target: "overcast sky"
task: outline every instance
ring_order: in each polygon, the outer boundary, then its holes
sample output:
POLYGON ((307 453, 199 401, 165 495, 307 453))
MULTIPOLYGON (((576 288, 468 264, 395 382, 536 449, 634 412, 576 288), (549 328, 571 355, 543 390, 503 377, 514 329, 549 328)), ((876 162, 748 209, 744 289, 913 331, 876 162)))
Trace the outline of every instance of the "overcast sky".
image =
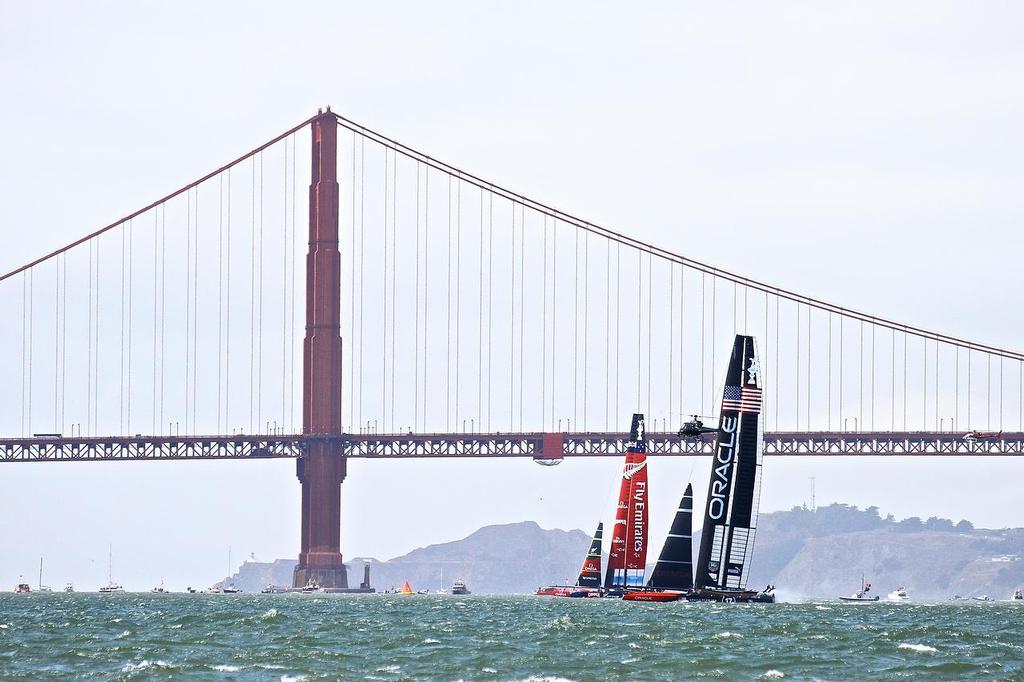
MULTIPOLYGON (((643 10, 616 3, 216 3, 20 3, 0 0, 0 159, 0 271, 5 271, 136 209, 327 106, 420 149, 583 217, 704 261, 834 302, 973 340, 1018 349, 1024 328, 1020 304, 1024 171, 1024 9, 1011 3, 867 2, 844 5, 647 3, 643 10), (723 238, 743 248, 722 249, 723 238)), ((93 588, 105 581, 107 545, 114 544, 116 576, 130 588, 145 589, 165 578, 170 587, 205 586, 224 574, 229 545, 235 557, 295 558, 298 548, 298 488, 292 462, 9 464, 0 469, 0 589, 36 573, 39 555, 47 556, 47 582, 93 588)), ((546 527, 591 529, 605 508, 619 462, 578 460, 547 470, 527 462, 353 462, 343 492, 343 553, 387 558, 429 543, 459 538, 483 524, 534 519, 546 527)), ((1017 485, 1023 463, 1001 459, 787 460, 766 461, 762 510, 785 509, 809 499, 809 476, 817 477, 817 501, 877 505, 887 514, 962 517, 984 526, 1024 525, 1017 485)), ((708 469, 704 461, 666 460, 653 463, 656 538, 665 528, 687 478, 702 492, 708 469)))

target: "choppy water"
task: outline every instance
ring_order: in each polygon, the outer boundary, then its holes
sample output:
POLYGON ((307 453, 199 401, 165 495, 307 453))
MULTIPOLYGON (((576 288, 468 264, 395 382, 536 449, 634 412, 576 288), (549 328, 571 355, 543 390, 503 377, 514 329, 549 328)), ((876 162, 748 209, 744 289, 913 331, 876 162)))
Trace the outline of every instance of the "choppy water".
POLYGON ((905 679, 1024 678, 1024 605, 975 603, 842 605, 828 602, 750 606, 703 604, 640 604, 609 600, 579 600, 524 597, 237 595, 174 595, 0 594, 0 678, 287 680, 291 679, 602 680, 611 678, 672 679, 703 677, 727 679, 905 679))

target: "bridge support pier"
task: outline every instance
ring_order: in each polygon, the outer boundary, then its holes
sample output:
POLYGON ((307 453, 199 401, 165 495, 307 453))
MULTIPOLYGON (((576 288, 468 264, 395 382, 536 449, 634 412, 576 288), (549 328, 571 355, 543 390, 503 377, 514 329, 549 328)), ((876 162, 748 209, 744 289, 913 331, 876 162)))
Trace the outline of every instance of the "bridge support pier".
MULTIPOLYGON (((342 342, 340 328, 339 186, 337 180, 337 121, 329 109, 314 120, 312 127, 312 178, 309 197, 309 247, 306 264, 306 333, 304 341, 303 392, 303 433, 309 435, 335 435, 341 433, 342 342)), ((346 462, 339 445, 328 442, 312 442, 297 464, 297 473, 301 486, 301 552, 293 576, 293 586, 301 587, 313 578, 323 587, 347 587, 347 575, 340 550, 341 485, 346 473, 346 462)))

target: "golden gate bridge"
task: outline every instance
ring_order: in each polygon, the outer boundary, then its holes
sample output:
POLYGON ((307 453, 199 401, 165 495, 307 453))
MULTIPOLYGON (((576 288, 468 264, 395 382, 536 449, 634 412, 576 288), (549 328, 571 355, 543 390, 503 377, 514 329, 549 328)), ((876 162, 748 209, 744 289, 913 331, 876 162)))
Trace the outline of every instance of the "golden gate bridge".
POLYGON ((426 155, 327 109, 172 193, 80 239, 0 276, 0 316, 9 323, 0 344, 0 374, 7 389, 0 421, 1 462, 294 458, 302 488, 302 548, 294 582, 345 586, 340 549, 340 490, 347 458, 522 457, 553 464, 568 456, 618 455, 623 451, 625 415, 637 411, 648 414, 650 451, 658 455, 710 455, 710 441, 675 435, 686 415, 710 413, 733 334, 754 334, 760 343, 765 375, 766 455, 1024 455, 1024 354, 896 322, 766 284, 586 221, 426 155))

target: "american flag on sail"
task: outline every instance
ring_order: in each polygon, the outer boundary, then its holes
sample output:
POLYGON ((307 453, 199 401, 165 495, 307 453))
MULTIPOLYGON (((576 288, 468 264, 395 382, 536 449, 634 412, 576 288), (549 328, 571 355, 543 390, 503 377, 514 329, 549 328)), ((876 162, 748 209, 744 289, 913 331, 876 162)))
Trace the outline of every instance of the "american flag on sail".
POLYGON ((758 388, 751 388, 727 385, 724 391, 724 395, 722 405, 722 410, 735 411, 742 413, 759 414, 761 409, 762 401, 762 391, 758 388))

